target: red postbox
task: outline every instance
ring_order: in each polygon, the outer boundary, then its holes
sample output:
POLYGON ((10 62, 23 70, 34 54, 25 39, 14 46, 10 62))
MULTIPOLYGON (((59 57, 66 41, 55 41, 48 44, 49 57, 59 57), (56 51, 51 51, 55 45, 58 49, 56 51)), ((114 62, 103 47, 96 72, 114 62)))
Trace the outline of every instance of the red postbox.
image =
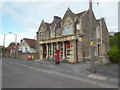
POLYGON ((56 64, 59 64, 60 58, 60 50, 56 50, 55 61, 56 64))

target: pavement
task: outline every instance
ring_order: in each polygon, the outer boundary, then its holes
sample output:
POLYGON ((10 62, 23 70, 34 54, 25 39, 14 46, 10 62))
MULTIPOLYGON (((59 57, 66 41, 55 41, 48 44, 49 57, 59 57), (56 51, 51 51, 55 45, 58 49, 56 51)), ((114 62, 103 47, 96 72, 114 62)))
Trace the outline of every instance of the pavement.
POLYGON ((53 62, 49 61, 35 60, 31 61, 25 60, 20 60, 9 58, 3 58, 4 61, 12 62, 18 64, 19 64, 30 67, 31 68, 35 68, 33 69, 37 70, 47 73, 61 76, 74 79, 75 80, 79 80, 83 82, 85 82, 91 84, 97 85, 101 87, 110 88, 118 88, 118 64, 101 65, 97 65, 96 68, 97 72, 95 73, 90 72, 90 62, 89 62, 74 64, 61 63, 58 65, 57 65, 53 62))

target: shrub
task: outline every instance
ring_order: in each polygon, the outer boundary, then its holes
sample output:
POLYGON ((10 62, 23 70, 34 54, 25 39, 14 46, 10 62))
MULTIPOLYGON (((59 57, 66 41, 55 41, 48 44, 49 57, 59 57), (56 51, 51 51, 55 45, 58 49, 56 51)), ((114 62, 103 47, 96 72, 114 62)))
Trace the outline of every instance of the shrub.
POLYGON ((108 52, 109 60, 110 58, 111 62, 116 63, 120 63, 120 54, 119 56, 120 49, 118 49, 118 46, 112 46, 110 49, 109 54, 108 52))

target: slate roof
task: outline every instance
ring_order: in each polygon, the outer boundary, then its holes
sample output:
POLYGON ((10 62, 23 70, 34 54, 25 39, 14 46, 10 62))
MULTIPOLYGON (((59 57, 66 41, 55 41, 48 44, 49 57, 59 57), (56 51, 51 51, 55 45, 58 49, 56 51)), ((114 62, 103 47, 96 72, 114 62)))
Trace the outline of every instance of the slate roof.
POLYGON ((23 40, 25 40, 31 48, 36 48, 36 40, 35 39, 23 38, 23 40))
MULTIPOLYGON (((43 20, 47 27, 47 30, 50 30, 50 26, 54 26, 56 24, 58 28, 60 24, 61 26, 61 23, 63 19, 63 18, 62 18, 58 16, 54 16, 54 18, 52 22, 50 23, 48 23, 43 20)), ((68 10, 70 10, 73 14, 75 17, 79 17, 79 18, 87 11, 89 10, 86 10, 82 12, 76 14, 74 13, 68 8, 68 10)), ((63 17, 66 15, 64 13, 64 16, 63 17)))
MULTIPOLYGON (((49 23, 45 22, 45 23, 48 27, 54 24, 58 24, 62 22, 60 21, 64 20, 60 18, 62 17, 54 16, 54 21, 53 19, 52 23, 49 23), (55 18, 56 17, 59 19, 55 20, 55 18)), ((72 13, 76 16, 81 17, 87 10, 84 11, 76 14, 74 13, 72 13)))
POLYGON ((81 17, 87 10, 84 11, 76 14, 74 15, 81 17))

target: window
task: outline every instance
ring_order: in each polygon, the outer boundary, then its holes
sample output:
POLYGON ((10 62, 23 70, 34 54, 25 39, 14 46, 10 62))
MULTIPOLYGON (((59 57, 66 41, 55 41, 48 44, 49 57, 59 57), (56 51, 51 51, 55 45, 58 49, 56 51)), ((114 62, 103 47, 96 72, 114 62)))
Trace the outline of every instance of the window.
POLYGON ((99 38, 100 38, 100 30, 99 25, 96 29, 96 37, 99 38))
POLYGON ((52 48, 50 43, 49 46, 49 55, 52 55, 52 48))
POLYGON ((45 34, 43 30, 43 32, 42 35, 43 33, 42 38, 45 39, 45 35, 43 34, 45 34))
POLYGON ((53 27, 51 28, 50 29, 51 32, 50 37, 53 38, 55 37, 55 27, 53 27))
POLYGON ((60 43, 60 57, 63 58, 63 45, 64 44, 60 43))
POLYGON ((73 32, 73 25, 71 24, 69 24, 69 34, 72 34, 73 32))
POLYGON ((67 25, 65 25, 64 27, 63 34, 65 35, 74 33, 73 32, 73 25, 71 24, 67 25))
POLYGON ((80 26, 81 25, 77 24, 77 30, 80 30, 80 26))
POLYGON ((25 52, 29 51, 28 50, 27 46, 26 48, 25 46, 25 52))
POLYGON ((40 39, 42 39, 42 32, 40 32, 40 39))
POLYGON ((57 44, 55 42, 54 45, 54 58, 56 53, 57 48, 57 44))
POLYGON ((70 57, 70 42, 66 42, 66 58, 69 59, 70 57))

